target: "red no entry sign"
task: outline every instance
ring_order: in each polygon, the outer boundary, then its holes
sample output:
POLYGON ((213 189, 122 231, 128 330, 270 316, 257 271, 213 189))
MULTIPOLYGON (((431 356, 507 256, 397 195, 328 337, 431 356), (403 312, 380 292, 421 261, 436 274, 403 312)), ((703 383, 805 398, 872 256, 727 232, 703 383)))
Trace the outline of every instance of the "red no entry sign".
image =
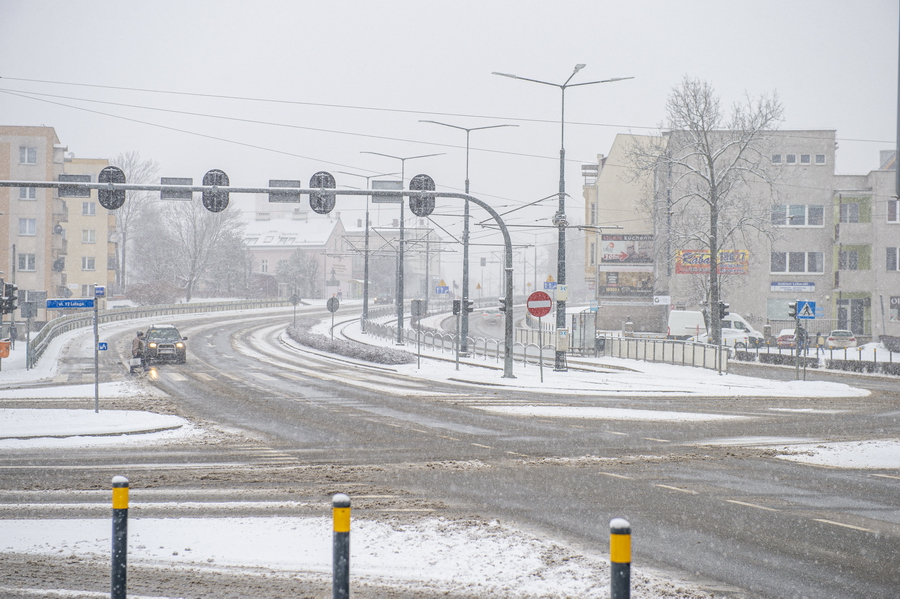
POLYGON ((536 291, 529 296, 526 304, 528 312, 535 317, 542 317, 546 315, 551 311, 552 305, 552 301, 549 295, 542 291, 536 291))

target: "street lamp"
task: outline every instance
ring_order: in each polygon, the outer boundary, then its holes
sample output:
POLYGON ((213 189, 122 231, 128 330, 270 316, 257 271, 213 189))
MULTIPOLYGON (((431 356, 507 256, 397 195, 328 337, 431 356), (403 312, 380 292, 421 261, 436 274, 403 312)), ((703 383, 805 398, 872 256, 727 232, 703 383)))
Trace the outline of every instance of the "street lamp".
MULTIPOLYGON (((462 300, 461 305, 466 306, 469 295, 469 212, 469 201, 465 200, 464 207, 463 251, 462 300)), ((519 125, 505 124, 468 128, 432 120, 420 120, 420 122, 430 123, 461 130, 466 131, 466 164, 465 193, 469 195, 469 143, 471 131, 505 127, 517 127, 519 125)), ((460 355, 468 355, 467 348, 467 339, 469 324, 469 314, 467 310, 461 310, 460 350, 460 355)))
MULTIPOLYGON (((571 79, 587 65, 579 63, 564 83, 560 84, 517 76, 513 74, 494 72, 492 74, 531 82, 556 87, 561 90, 561 142, 559 172, 558 210, 554 216, 553 223, 559 230, 558 242, 557 285, 566 285, 566 271, 565 262, 566 256, 565 243, 566 228, 568 224, 565 212, 565 153, 564 142, 565 120, 565 92, 567 87, 577 87, 632 79, 634 77, 623 77, 582 83, 570 84, 571 79)), ((562 329, 566 328, 566 300, 557 299, 557 308, 556 329, 562 329)), ((566 371, 565 352, 557 349, 555 356, 554 371, 566 371)))
MULTIPOLYGON (((399 236, 397 270, 397 290, 396 294, 397 308, 397 334, 396 345, 403 345, 403 330, 404 316, 403 312, 404 288, 404 237, 405 233, 404 222, 405 216, 404 203, 401 197, 400 207, 399 236)), ((367 151, 361 151, 361 153, 375 155, 395 159, 401 161, 401 188, 405 188, 405 161, 414 159, 444 155, 440 153, 407 157, 402 157, 367 151)))
MULTIPOLYGON (((361 319, 361 331, 365 334, 368 317, 369 281, 369 231, 370 227, 369 210, 369 201, 370 197, 366 195, 365 229, 364 240, 364 262, 363 285, 363 309, 361 319)), ((363 178, 366 180, 366 188, 368 191, 370 180, 378 177, 394 175, 398 173, 387 173, 376 175, 368 176, 342 171, 334 171, 338 173, 363 178)))

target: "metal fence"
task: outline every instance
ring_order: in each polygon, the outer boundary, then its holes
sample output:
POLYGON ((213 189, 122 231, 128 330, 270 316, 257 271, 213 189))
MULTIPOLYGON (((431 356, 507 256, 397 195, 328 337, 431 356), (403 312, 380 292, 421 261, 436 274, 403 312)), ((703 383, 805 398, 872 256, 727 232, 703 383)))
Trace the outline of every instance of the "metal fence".
POLYGON ((639 338, 615 336, 603 336, 598 338, 598 350, 607 356, 698 367, 723 371, 727 371, 729 361, 730 349, 726 347, 675 340, 639 338))
MULTIPOLYGON (((235 310, 287 307, 291 305, 286 299, 271 299, 269 300, 245 300, 179 304, 107 309, 98 312, 98 324, 124 320, 138 319, 150 317, 235 310)), ((26 360, 29 368, 33 367, 39 360, 51 342, 60 335, 72 330, 93 325, 94 312, 90 310, 57 318, 46 323, 27 346, 26 360)))

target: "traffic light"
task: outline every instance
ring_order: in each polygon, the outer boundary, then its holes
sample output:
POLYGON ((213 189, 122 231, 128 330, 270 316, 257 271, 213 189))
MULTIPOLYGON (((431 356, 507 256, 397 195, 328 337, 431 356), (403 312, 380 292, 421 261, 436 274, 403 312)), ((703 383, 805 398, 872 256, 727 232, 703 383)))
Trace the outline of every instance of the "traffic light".
POLYGON ((18 307, 18 286, 12 283, 4 283, 2 291, 2 298, 0 298, 0 305, 2 305, 2 314, 12 314, 18 307))
POLYGON ((502 313, 506 311, 506 301, 505 297, 500 297, 498 298, 499 304, 499 309, 502 313))
MULTIPOLYGON (((319 214, 327 214, 331 212, 335 206, 336 200, 335 192, 321 191, 310 193, 309 200, 310 206, 312 210, 319 214)), ((326 171, 319 171, 312 176, 309 183, 309 188, 317 188, 321 190, 330 189, 334 189, 336 185, 335 177, 326 171)))
MULTIPOLYGON (((423 217, 428 217, 433 213, 435 206, 435 200, 434 196, 419 196, 411 195, 409 198, 409 205, 411 210, 416 216, 423 217)), ((418 174, 410 180, 409 187, 410 191, 435 191, 435 184, 432 178, 425 174, 418 174)))
POLYGON ((468 299, 470 300, 466 300, 466 311, 470 313, 474 311, 474 300, 468 299))
POLYGON ((457 299, 455 299, 452 304, 453 308, 453 315, 459 315, 461 311, 461 300, 457 299))
POLYGON ((719 314, 720 320, 724 318, 729 315, 729 309, 730 305, 727 303, 719 301, 719 314))
POLYGON ((797 316, 797 309, 798 301, 795 301, 788 304, 789 313, 789 317, 795 319, 797 316))
MULTIPOLYGON (((211 212, 217 213, 223 211, 228 206, 229 200, 229 192, 218 189, 215 191, 202 191, 202 202, 205 208, 211 212)), ((202 186, 228 187, 229 183, 229 179, 226 173, 218 169, 214 169, 207 172, 202 179, 202 186)))
MULTIPOLYGON (((126 197, 126 192, 123 190, 118 190, 98 189, 98 195, 99 203, 105 208, 109 210, 115 210, 119 208, 124 204, 126 197)), ((98 176, 98 183, 107 183, 122 184, 126 183, 125 173, 119 168, 114 166, 108 166, 101 170, 98 176)))

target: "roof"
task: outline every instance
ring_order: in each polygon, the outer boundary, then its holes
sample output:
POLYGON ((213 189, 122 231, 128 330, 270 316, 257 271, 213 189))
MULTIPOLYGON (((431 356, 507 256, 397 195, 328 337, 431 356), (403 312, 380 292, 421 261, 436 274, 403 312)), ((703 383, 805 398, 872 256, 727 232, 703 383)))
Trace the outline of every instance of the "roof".
POLYGON ((254 221, 248 224, 243 231, 243 237, 249 248, 288 246, 295 247, 299 246, 318 247, 324 246, 329 239, 335 234, 341 234, 344 229, 340 219, 320 219, 301 220, 279 219, 260 221, 254 221))

